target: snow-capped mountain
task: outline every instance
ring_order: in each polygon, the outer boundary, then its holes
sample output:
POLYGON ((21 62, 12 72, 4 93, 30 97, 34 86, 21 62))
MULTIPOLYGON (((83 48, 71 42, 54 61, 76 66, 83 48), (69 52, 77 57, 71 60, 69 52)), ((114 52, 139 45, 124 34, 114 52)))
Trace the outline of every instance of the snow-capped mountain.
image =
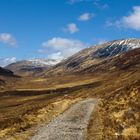
POLYGON ((140 40, 136 39, 127 39, 125 40, 118 40, 110 42, 103 44, 103 46, 105 45, 105 47, 104 47, 97 49, 97 51, 95 51, 94 56, 95 57, 101 57, 99 58, 103 57, 114 56, 119 54, 120 53, 128 51, 133 49, 138 48, 140 47, 140 40))
POLYGON ((49 66, 47 65, 51 66, 55 65, 60 62, 59 60, 49 59, 30 59, 25 61, 29 61, 27 62, 31 64, 30 65, 36 66, 40 66, 44 67, 45 66, 49 66))
POLYGON ((60 62, 58 60, 50 59, 30 59, 28 60, 24 60, 18 61, 14 63, 12 63, 5 67, 11 67, 12 66, 19 65, 24 67, 28 66, 33 67, 41 67, 52 66, 60 62))
POLYGON ((10 70, 19 75, 28 75, 41 72, 45 69, 47 69, 57 64, 58 62, 59 64, 59 61, 52 59, 30 59, 28 60, 24 60, 20 61, 10 64, 7 66, 5 68, 10 70))
POLYGON ((140 39, 123 39, 121 40, 116 40, 108 42, 103 44, 90 47, 81 51, 69 58, 64 62, 67 62, 71 60, 78 59, 79 59, 83 61, 91 59, 92 60, 96 58, 105 58, 119 55, 121 53, 126 52, 133 49, 140 48, 140 39))
POLYGON ((78 71, 86 68, 99 63, 100 62, 105 60, 106 59, 110 58, 115 57, 125 52, 138 48, 140 48, 140 39, 120 39, 122 40, 117 40, 109 42, 99 45, 94 46, 89 48, 87 48, 79 52, 65 60, 59 63, 59 62, 60 61, 49 59, 33 59, 21 61, 8 65, 6 68, 16 73, 17 74, 21 75, 22 72, 23 76, 26 72, 27 76, 29 73, 43 73, 43 75, 45 70, 47 75, 49 72, 50 74, 60 72, 58 73, 63 73, 63 71, 78 71), (58 62, 59 64, 57 65, 58 62))
POLYGON ((53 67, 53 68, 48 71, 47 70, 45 75, 48 75, 54 73, 58 73, 60 74, 65 72, 66 71, 71 72, 80 71, 85 69, 91 66, 98 64, 103 61, 111 58, 116 57, 121 54, 125 52, 127 52, 137 48, 140 48, 140 39, 120 39, 122 40, 117 40, 108 42, 103 44, 90 47, 83 50, 79 52, 65 60, 59 63, 60 64, 53 67))

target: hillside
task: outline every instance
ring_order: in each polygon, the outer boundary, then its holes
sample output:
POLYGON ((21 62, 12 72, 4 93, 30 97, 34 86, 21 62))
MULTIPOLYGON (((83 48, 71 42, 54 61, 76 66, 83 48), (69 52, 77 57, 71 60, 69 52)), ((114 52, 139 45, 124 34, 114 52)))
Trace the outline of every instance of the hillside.
POLYGON ((24 60, 20 61, 10 64, 7 66, 5 68, 10 70, 14 72, 15 74, 23 76, 30 76, 35 74, 40 73, 58 63, 56 60, 50 59, 32 59, 28 60, 24 60))
POLYGON ((105 44, 94 46, 83 50, 76 54, 72 56, 60 63, 53 67, 52 68, 52 69, 43 73, 42 75, 46 76, 56 74, 60 75, 67 72, 69 73, 73 72, 77 72, 89 68, 87 67, 93 66, 102 62, 106 60, 117 56, 120 54, 140 47, 140 40, 138 39, 126 39, 124 40, 117 40, 105 43, 105 44))
MULTIPOLYGON (((72 106, 76 102, 92 98, 98 100, 98 106, 91 116, 87 131, 87 139, 90 140, 98 139, 109 140, 139 140, 140 136, 140 114, 139 110, 140 106, 139 104, 140 100, 140 55, 139 40, 134 40, 132 39, 123 44, 121 40, 107 43, 94 48, 94 47, 89 48, 80 52, 51 68, 47 71, 40 73, 42 77, 23 77, 18 80, 14 81, 14 85, 8 87, 8 90, 4 92, 0 92, 1 101, 0 104, 0 112, 2 112, 0 116, 0 137, 6 140, 9 138, 25 140, 30 138, 36 132, 37 126, 43 123, 47 124, 55 117, 62 114, 72 106), (117 52, 112 55, 109 55, 102 57, 95 55, 101 49, 105 49, 108 53, 107 44, 115 42, 115 43, 113 52, 121 47, 121 51, 117 52), (68 65, 78 60, 79 66, 75 65, 72 68, 68 65), (122 51, 124 47, 128 49, 122 51), (94 59, 90 58, 94 56, 94 59)), ((74 120, 70 121, 78 121, 76 115, 76 119, 73 115, 74 120)), ((112 50, 108 52, 112 54, 112 50)))
POLYGON ((20 78, 17 76, 11 71, 4 68, 0 67, 0 89, 1 91, 8 88, 8 85, 10 87, 14 84, 13 81, 15 81, 20 78))
POLYGON ((8 77, 9 76, 14 76, 14 73, 12 71, 5 69, 1 67, 0 68, 0 76, 4 76, 8 77))

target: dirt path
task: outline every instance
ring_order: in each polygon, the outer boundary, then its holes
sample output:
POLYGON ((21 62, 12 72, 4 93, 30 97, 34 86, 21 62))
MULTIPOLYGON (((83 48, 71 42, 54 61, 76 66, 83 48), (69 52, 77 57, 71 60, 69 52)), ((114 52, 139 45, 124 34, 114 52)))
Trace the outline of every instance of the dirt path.
POLYGON ((47 125, 45 125, 39 129, 38 133, 30 140, 85 140, 86 138, 86 134, 87 128, 90 118, 91 115, 94 109, 97 102, 96 100, 92 99, 85 99, 87 100, 79 101, 79 102, 75 104, 62 114, 57 117, 53 120, 47 125))

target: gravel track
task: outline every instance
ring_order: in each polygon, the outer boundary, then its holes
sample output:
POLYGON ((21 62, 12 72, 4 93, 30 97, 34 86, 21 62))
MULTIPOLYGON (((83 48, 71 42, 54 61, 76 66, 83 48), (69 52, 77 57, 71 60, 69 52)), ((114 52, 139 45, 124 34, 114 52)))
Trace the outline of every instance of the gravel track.
POLYGON ((48 124, 43 126, 44 127, 39 128, 39 130, 37 134, 30 139, 33 140, 85 140, 86 138, 87 127, 90 119, 90 117, 94 109, 97 102, 96 100, 92 99, 86 99, 84 100, 79 102, 73 105, 66 111, 65 112, 54 119, 48 124))

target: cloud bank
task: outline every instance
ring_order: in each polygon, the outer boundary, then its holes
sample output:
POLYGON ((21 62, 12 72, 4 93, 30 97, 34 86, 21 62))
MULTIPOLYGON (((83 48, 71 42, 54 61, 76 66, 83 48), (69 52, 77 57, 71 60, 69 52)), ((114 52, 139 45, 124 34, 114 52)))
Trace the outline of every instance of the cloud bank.
POLYGON ((75 23, 72 23, 68 24, 65 28, 61 29, 65 32, 70 32, 68 33, 73 34, 79 31, 78 27, 77 26, 75 23))
POLYGON ((124 16, 119 19, 121 20, 117 20, 114 22, 110 21, 106 21, 106 24, 108 27, 113 26, 120 28, 131 29, 138 31, 140 31, 140 6, 135 6, 132 8, 132 12, 127 16, 124 16))
POLYGON ((0 42, 7 44, 11 46, 16 46, 17 43, 16 40, 11 34, 7 33, 1 33, 0 36, 0 42))
POLYGON ((78 20, 83 21, 87 21, 94 17, 94 14, 92 13, 83 13, 83 14, 79 16, 78 20))
POLYGON ((123 17, 121 21, 124 26, 128 28, 130 28, 136 30, 140 30, 140 6, 135 6, 134 8, 133 6, 133 12, 129 14, 131 15, 125 16, 123 17))
POLYGON ((88 44, 86 43, 84 43, 78 40, 63 38, 57 37, 55 37, 47 41, 42 43, 42 45, 45 49, 44 52, 47 48, 49 51, 49 49, 53 50, 48 56, 48 57, 53 59, 57 59, 61 60, 66 58, 76 53, 84 48, 88 46, 88 44))

